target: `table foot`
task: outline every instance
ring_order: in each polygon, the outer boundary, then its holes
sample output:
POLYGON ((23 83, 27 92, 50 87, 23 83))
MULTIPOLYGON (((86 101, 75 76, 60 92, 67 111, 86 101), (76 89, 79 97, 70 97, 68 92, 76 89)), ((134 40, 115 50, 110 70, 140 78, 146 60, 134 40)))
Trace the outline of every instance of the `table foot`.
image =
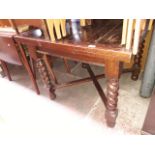
POLYGON ((55 91, 52 86, 49 90, 49 93, 50 99, 54 100, 56 97, 55 91))
POLYGON ((114 78, 110 79, 108 79, 107 95, 107 107, 106 111, 105 116, 107 123, 108 126, 110 127, 114 127, 115 125, 115 123, 118 111, 117 108, 118 95, 119 85, 119 80, 114 78))

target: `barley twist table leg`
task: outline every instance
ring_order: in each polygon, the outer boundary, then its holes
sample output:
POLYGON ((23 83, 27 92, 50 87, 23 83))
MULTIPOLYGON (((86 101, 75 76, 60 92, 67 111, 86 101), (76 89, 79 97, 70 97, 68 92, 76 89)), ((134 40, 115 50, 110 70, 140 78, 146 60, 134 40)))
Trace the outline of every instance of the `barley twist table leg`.
POLYGON ((45 64, 44 65, 44 61, 40 58, 38 60, 37 58, 36 65, 40 75, 43 82, 47 89, 48 87, 49 91, 49 95, 51 99, 55 99, 56 97, 55 90, 53 89, 53 85, 50 78, 45 64))
POLYGON ((139 52, 138 52, 136 56, 135 54, 134 60, 133 69, 131 77, 131 79, 136 81, 136 79, 137 81, 140 73, 141 67, 141 63, 144 49, 144 45, 145 41, 144 39, 141 44, 139 46, 139 52))
POLYGON ((111 78, 113 79, 108 79, 107 94, 107 107, 105 117, 106 115, 107 124, 108 126, 113 127, 115 125, 115 121, 117 116, 118 111, 117 108, 118 95, 119 85, 118 79, 117 79, 111 78))

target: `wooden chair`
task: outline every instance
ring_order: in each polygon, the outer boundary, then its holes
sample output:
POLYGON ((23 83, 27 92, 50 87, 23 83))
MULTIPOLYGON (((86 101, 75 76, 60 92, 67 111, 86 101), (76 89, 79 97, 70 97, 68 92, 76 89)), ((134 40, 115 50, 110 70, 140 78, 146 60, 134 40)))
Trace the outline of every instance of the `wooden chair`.
POLYGON ((91 25, 92 24, 92 20, 90 19, 80 19, 80 26, 84 26, 91 25))
POLYGON ((123 24, 122 35, 122 39, 121 44, 126 50, 131 51, 133 55, 134 61, 132 68, 129 70, 133 73, 132 74, 131 76, 132 80, 137 80, 139 76, 141 68, 141 62, 143 54, 144 46, 145 42, 145 38, 146 34, 149 29, 149 26, 152 22, 152 20, 132 19, 124 19, 123 24))
POLYGON ((17 34, 16 30, 12 28, 12 24, 11 20, 0 20, 0 55, 0 60, 2 68, 5 74, 8 78, 11 82, 12 79, 8 69, 7 64, 8 63, 21 66, 24 66, 27 71, 29 76, 32 81, 35 90, 38 95, 40 93, 33 74, 30 66, 26 58, 26 56, 21 46, 17 46, 16 42, 13 40, 13 36, 17 34), (20 52, 21 55, 19 55, 19 50, 20 52))
MULTIPOLYGON (((65 38, 67 34, 66 29, 66 19, 46 19, 45 22, 46 22, 50 37, 50 40, 53 42, 57 40, 59 40, 63 38, 64 36, 65 38)), ((70 73, 71 71, 69 65, 67 61, 68 60, 64 58, 64 60, 63 58, 64 62, 67 72, 70 73)))
MULTIPOLYGON (((18 32, 19 33, 20 33, 18 29, 18 27, 21 28, 19 27, 23 25, 27 26, 31 26, 32 27, 41 29, 43 33, 43 37, 46 39, 50 39, 51 41, 55 41, 57 39, 61 39, 61 33, 60 31, 62 31, 63 38, 66 34, 66 32, 65 28, 66 20, 60 20, 60 21, 55 19, 53 24, 51 25, 50 26, 52 27, 49 27, 49 22, 45 22, 47 21, 43 19, 16 19, 12 20, 12 21, 18 32), (61 26, 61 30, 60 30, 59 26, 61 26), (52 29, 53 27, 53 31, 52 29), (56 32, 56 36, 55 34, 56 32)), ((71 72, 70 69, 69 65, 67 61, 67 59, 63 58, 64 63, 66 71, 69 73, 71 72)), ((35 68, 33 60, 30 59, 31 63, 31 65, 34 71, 35 71, 35 68)), ((57 80, 53 70, 52 69, 53 75, 53 79, 56 83, 57 81, 57 80)), ((51 59, 48 65, 51 66, 52 66, 52 62, 51 59)))

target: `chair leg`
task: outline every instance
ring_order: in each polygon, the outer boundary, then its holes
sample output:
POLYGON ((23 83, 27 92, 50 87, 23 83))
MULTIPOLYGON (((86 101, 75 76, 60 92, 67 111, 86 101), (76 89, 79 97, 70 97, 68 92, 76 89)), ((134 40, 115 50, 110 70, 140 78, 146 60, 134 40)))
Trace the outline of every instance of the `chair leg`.
POLYGON ((29 64, 24 51, 21 45, 19 44, 18 43, 21 53, 22 57, 20 58, 23 60, 23 64, 28 73, 29 76, 33 84, 35 90, 37 94, 40 94, 40 92, 35 78, 31 68, 29 64))
POLYGON ((35 80, 36 78, 36 71, 35 66, 35 62, 30 56, 30 62, 33 73, 35 80))
POLYGON ((12 81, 12 79, 8 68, 6 63, 4 61, 0 60, 2 67, 3 70, 6 76, 8 77, 9 81, 12 81))
POLYGON ((134 63, 132 69, 133 67, 132 76, 131 74, 131 79, 135 81, 138 80, 139 75, 141 70, 141 62, 143 54, 145 41, 144 39, 141 44, 139 46, 139 53, 138 51, 137 55, 135 55, 134 59, 134 63))
POLYGON ((71 73, 71 70, 69 65, 67 59, 63 58, 64 63, 66 71, 69 73, 71 73))

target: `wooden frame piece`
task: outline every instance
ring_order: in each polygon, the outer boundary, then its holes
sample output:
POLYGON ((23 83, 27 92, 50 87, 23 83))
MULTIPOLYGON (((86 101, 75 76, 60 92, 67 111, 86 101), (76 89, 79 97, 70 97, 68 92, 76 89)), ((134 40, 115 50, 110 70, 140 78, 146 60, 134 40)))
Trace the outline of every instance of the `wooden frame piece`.
POLYGON ((128 26, 127 38, 126 45, 126 49, 129 50, 131 49, 132 45, 132 40, 133 32, 133 28, 134 20, 133 19, 129 19, 128 26))

